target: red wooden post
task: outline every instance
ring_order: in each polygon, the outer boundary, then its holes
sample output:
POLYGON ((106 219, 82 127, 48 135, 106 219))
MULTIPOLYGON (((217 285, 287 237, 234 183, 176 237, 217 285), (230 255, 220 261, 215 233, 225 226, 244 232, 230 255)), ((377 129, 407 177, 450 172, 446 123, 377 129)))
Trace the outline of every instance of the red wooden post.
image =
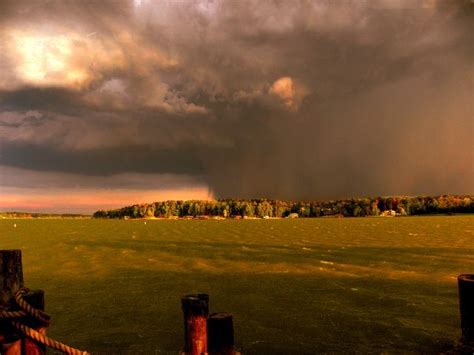
POLYGON ((5 355, 21 355, 21 340, 17 340, 10 343, 2 343, 0 349, 0 354, 5 355))
MULTIPOLYGON (((21 255, 21 250, 0 250, 0 310, 9 311, 18 310, 14 298, 14 294, 24 285, 23 277, 21 255)), ((0 320, 0 353, 4 355, 21 355, 21 341, 17 333, 11 325, 9 320, 0 320)))
POLYGON ((208 323, 208 346, 209 354, 216 355, 234 355, 234 342, 233 319, 232 315, 228 313, 214 313, 209 316, 208 323))
POLYGON ((206 294, 197 294, 193 295, 186 295, 181 299, 184 316, 184 326, 185 342, 184 351, 186 355, 207 355, 207 322, 209 311, 209 296, 206 294))
POLYGON ((471 347, 474 352, 474 274, 464 274, 458 276, 458 286, 459 294, 460 312, 461 320, 462 338, 461 340, 464 345, 471 347))

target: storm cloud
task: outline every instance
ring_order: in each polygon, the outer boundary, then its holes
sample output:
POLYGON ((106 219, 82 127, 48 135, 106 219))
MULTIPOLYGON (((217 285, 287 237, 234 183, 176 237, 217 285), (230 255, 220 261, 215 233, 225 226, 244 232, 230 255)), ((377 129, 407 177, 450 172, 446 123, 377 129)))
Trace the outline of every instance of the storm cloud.
POLYGON ((65 174, 72 185, 101 189, 107 184, 118 189, 136 189, 137 179, 149 185, 150 179, 174 176, 183 189, 205 186, 214 197, 314 199, 369 195, 473 193, 474 2, 470 1, 419 1, 387 0, 355 1, 223 1, 170 2, 145 0, 75 2, 53 1, 4 1, 0 4, 0 164, 7 173, 0 173, 0 184, 11 189, 26 179, 29 189, 55 183, 50 174, 65 174), (134 175, 133 184, 128 178, 119 183, 120 177, 134 175), (15 179, 16 171, 23 172, 15 179))

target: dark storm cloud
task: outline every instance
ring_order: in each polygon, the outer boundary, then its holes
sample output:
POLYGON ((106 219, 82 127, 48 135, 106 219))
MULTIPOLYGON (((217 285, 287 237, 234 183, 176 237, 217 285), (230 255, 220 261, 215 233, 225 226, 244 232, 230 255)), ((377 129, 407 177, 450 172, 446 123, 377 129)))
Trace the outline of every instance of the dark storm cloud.
POLYGON ((0 160, 1 165, 17 167, 40 171, 52 171, 90 175, 110 175, 129 172, 148 173, 202 174, 202 166, 199 159, 192 147, 178 147, 174 149, 160 150, 145 146, 134 146, 107 148, 88 150, 80 150, 68 151, 44 145, 40 145, 7 143, 3 145, 0 160))
POLYGON ((35 171, 27 169, 9 167, 4 165, 0 165, 2 173, 2 189, 15 189, 19 191, 23 189, 29 193, 35 190, 40 192, 44 189, 54 190, 59 188, 63 191, 72 190, 76 192, 88 192, 90 195, 90 190, 98 191, 102 189, 113 191, 138 191, 147 190, 164 191, 197 187, 201 188, 205 188, 206 186, 201 176, 197 176, 189 177, 183 174, 141 173, 119 173, 112 176, 96 175, 81 175, 80 180, 76 173, 62 173, 55 171, 50 172, 41 170, 35 171))
POLYGON ((430 1, 250 2, 156 2, 143 0, 116 2, 3 2, 0 19, 4 24, 0 37, 4 56, 0 58, 0 69, 7 74, 0 80, 0 164, 36 171, 53 171, 83 175, 111 175, 121 173, 165 173, 204 177, 217 197, 319 198, 377 194, 472 193, 474 180, 472 155, 473 111, 474 4, 469 1, 447 2, 430 1))
POLYGON ((22 111, 35 110, 50 111, 65 114, 70 114, 80 112, 84 110, 83 105, 80 104, 76 93, 66 89, 60 88, 45 88, 39 89, 31 87, 27 87, 9 91, 0 91, 0 103, 3 112, 8 111, 14 111, 18 110, 22 111))

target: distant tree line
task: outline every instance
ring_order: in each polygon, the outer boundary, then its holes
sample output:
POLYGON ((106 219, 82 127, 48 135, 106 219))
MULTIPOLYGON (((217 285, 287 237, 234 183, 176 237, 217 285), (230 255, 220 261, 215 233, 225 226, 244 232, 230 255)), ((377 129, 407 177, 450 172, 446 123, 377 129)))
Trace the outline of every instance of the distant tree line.
POLYGON ((226 218, 248 218, 285 217, 295 213, 300 217, 314 217, 337 216, 351 217, 378 216, 385 211, 391 211, 401 216, 431 214, 474 213, 474 196, 442 195, 443 196, 393 197, 355 198, 338 200, 297 202, 262 199, 245 200, 231 199, 210 200, 166 201, 128 206, 123 208, 105 211, 101 210, 94 213, 93 218, 145 218, 150 217, 165 218, 215 216, 226 218))

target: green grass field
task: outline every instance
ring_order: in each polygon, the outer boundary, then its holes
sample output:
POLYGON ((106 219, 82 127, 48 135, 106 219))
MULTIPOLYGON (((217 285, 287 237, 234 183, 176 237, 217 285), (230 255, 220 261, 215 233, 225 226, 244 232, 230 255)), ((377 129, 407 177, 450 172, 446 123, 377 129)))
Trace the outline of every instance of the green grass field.
POLYGON ((440 352, 448 349, 460 337, 456 276, 461 273, 474 273, 474 216, 387 218, 215 221, 158 221, 80 220, 0 220, 0 245, 2 249, 22 249, 26 287, 45 289, 47 310, 52 316, 53 321, 48 334, 73 346, 103 354, 176 354, 183 344, 183 330, 180 296, 187 293, 209 292, 211 312, 224 311, 233 312, 237 347, 246 354, 312 354, 320 352, 440 352))

